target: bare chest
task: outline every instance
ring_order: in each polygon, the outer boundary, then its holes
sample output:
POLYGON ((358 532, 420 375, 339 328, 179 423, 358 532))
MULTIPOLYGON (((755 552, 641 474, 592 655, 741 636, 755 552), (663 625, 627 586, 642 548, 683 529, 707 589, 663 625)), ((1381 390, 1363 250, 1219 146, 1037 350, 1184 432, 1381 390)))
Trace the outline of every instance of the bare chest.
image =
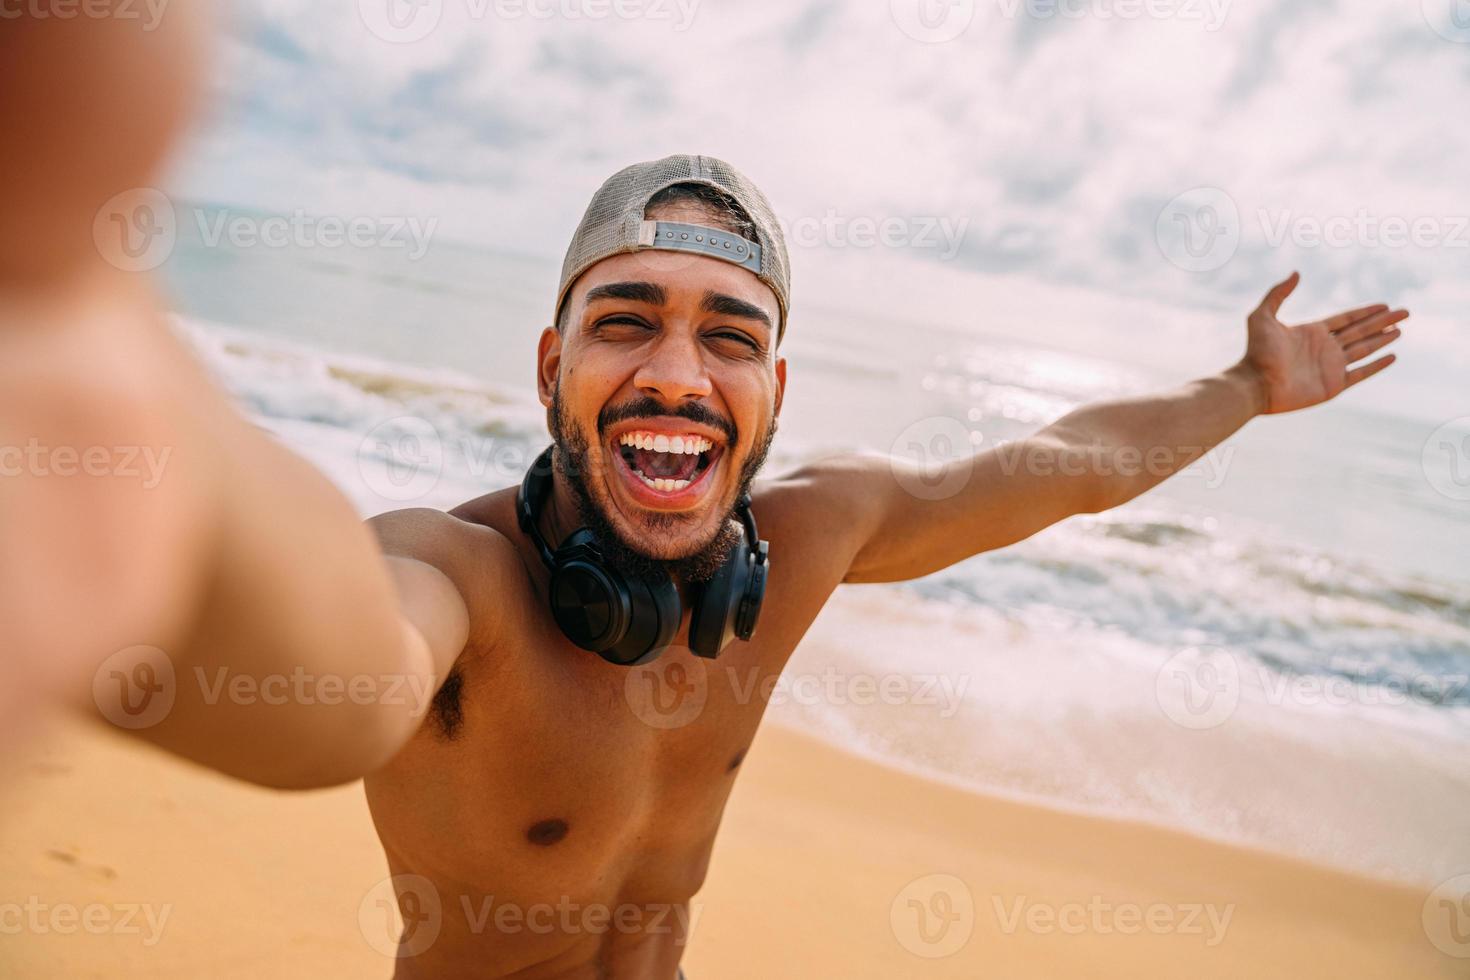
POLYGON ((473 901, 480 892, 512 896, 525 903, 563 899, 591 903, 686 901, 703 882, 720 816, 764 710, 770 685, 757 644, 738 644, 716 661, 704 661, 677 646, 642 668, 616 667, 537 630, 527 641, 553 645, 554 657, 540 658, 536 676, 513 676, 504 664, 491 668, 468 656, 442 691, 424 728, 392 765, 368 781, 369 798, 383 844, 407 871, 463 884, 473 901))

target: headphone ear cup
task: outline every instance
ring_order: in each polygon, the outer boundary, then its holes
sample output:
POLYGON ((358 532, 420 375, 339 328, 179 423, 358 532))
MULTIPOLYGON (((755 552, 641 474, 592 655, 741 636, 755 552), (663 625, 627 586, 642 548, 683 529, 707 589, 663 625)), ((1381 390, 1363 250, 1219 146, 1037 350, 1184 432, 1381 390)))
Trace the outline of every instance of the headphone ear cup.
POLYGON ((748 586, 739 603, 735 621, 735 635, 743 641, 751 640, 760 614, 765 592, 769 567, 768 553, 769 543, 761 540, 752 558, 751 574, 748 586))
POLYGON ((607 649, 596 651, 607 661, 622 666, 635 666, 654 660, 672 643, 681 619, 682 609, 677 589, 672 577, 666 576, 651 583, 638 580, 623 580, 622 575, 616 575, 623 582, 632 609, 628 628, 618 641, 607 649))
POLYGON ((551 577, 549 596, 553 617, 566 637, 581 648, 599 653, 616 645, 626 635, 633 613, 632 596, 599 565, 581 556, 574 556, 558 562, 551 577))
POLYGON ((699 656, 710 659, 717 657, 735 634, 737 614, 750 582, 753 561, 748 544, 744 537, 708 582, 699 587, 693 602, 689 635, 691 651, 699 656))

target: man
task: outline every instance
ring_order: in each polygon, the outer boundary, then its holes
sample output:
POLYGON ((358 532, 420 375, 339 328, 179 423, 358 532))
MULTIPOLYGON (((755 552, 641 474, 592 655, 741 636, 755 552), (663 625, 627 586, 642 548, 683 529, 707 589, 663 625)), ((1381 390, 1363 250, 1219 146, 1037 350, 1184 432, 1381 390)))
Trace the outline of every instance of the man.
POLYGON ((752 485, 777 423, 788 375, 778 347, 788 321, 788 270, 782 238, 765 198, 731 166, 709 157, 674 157, 630 167, 611 178, 594 198, 564 262, 556 322, 539 342, 538 388, 556 444, 553 486, 538 529, 553 544, 583 526, 595 529, 605 562, 636 576, 663 562, 678 579, 686 610, 671 646, 646 666, 617 666, 570 643, 548 610, 549 569, 517 519, 517 487, 504 488, 445 513, 409 509, 374 519, 385 553, 440 569, 429 590, 403 593, 405 607, 435 609, 440 618, 409 618, 423 635, 459 635, 449 623, 468 622, 468 641, 458 656, 431 718, 394 759, 366 779, 369 800, 406 908, 441 908, 432 942, 406 931, 399 976, 673 976, 685 936, 688 903, 703 881, 723 808, 765 706, 749 682, 776 676, 837 584, 910 579, 1029 536, 1069 516, 1117 507, 1165 478, 1157 466, 1130 476, 1090 462, 1132 448, 1196 446, 1185 458, 1171 450, 1168 471, 1182 468, 1258 414, 1291 411, 1326 400, 1381 369, 1389 359, 1349 370, 1348 365, 1394 340, 1402 314, 1377 305, 1291 329, 1275 317, 1297 277, 1275 287, 1249 321, 1247 354, 1231 369, 1172 392, 1082 408, 1014 446, 952 461, 936 474, 881 456, 838 457, 752 485), (767 594, 753 638, 728 644, 714 666, 690 652, 688 607, 698 583, 739 538, 733 507, 749 487, 760 534, 770 543, 767 594), (569 918, 545 933, 486 926, 489 897, 498 905, 623 910, 644 928, 591 930, 569 918), (670 700, 697 698, 693 720, 662 724, 642 696, 643 680, 670 700), (903 489, 924 474, 959 488, 944 499, 921 499, 903 489), (718 251, 678 247, 701 235, 718 239, 718 251))
MULTIPOLYGON (((159 746, 243 779, 280 787, 322 786, 363 777, 405 920, 396 973, 401 977, 675 977, 724 806, 765 708, 750 680, 774 677, 839 583, 906 580, 1023 539, 1071 515, 1101 512, 1142 494, 1256 417, 1320 404, 1388 366, 1392 356, 1353 366, 1397 338, 1405 313, 1378 304, 1290 328, 1276 316, 1298 277, 1276 285, 1248 320, 1246 352, 1233 367, 1169 392, 1080 408, 1014 445, 951 460, 936 472, 874 454, 831 458, 772 479, 754 481, 776 428, 789 373, 778 349, 790 321, 788 256, 770 207, 757 188, 726 163, 706 157, 674 157, 621 171, 599 190, 568 250, 554 320, 538 344, 537 383, 556 449, 534 502, 507 486, 446 512, 412 509, 374 517, 367 535, 346 499, 306 464, 241 419, 153 315, 137 285, 71 241, 40 271, 17 270, 5 285, 7 364, 24 354, 44 381, 0 389, 8 438, 127 439, 175 447, 174 464, 152 497, 128 497, 106 478, 61 483, 65 497, 34 473, 2 488, 28 517, 6 526, 8 554, 34 595, 71 596, 46 607, 67 640, 51 641, 42 616, 30 615, 35 663, 72 650, 59 684, 81 701, 102 703, 96 677, 157 690, 159 671, 404 677, 435 695, 429 715, 389 697, 277 704, 216 699, 180 682, 168 712, 137 732, 159 746), (645 639, 606 647, 611 603, 560 586, 552 611, 554 569, 577 557, 559 549, 581 527, 584 560, 663 599, 636 602, 645 639), (88 532, 55 558, 45 549, 73 518, 88 532), (694 609, 716 618, 715 644, 690 637, 694 609), (904 489, 932 476, 954 491, 936 500, 904 489), (1152 461, 1140 469, 1095 464, 1130 452, 1152 461), (668 724, 663 713, 689 694, 699 707, 668 724), (70 620, 96 599, 85 629, 70 620)), ((107 72, 85 67, 74 84, 107 89, 107 72)), ((21 147, 33 156, 60 144, 40 138, 21 147)), ((89 190, 122 191, 119 174, 89 190)))

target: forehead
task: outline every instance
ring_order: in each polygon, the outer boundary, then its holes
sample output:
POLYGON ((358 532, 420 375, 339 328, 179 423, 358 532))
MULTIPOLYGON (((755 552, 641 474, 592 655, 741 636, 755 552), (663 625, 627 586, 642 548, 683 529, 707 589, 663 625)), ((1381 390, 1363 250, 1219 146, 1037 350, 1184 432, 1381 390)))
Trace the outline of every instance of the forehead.
POLYGON ((578 279, 568 298, 574 304, 581 304, 589 290, 603 284, 633 281, 654 283, 665 289, 670 307, 697 303, 710 291, 744 300, 765 310, 773 325, 779 322, 779 304, 775 293, 750 270, 723 260, 689 253, 649 249, 607 257, 593 265, 578 279))

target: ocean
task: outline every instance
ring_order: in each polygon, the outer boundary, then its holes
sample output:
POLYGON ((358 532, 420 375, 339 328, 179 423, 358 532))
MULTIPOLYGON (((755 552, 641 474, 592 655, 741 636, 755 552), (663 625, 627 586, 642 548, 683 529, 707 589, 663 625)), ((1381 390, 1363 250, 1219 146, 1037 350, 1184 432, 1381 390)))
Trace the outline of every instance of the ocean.
MULTIPOLYGON (((1257 420, 1187 471, 1121 509, 1071 519, 1018 544, 909 583, 842 587, 798 650, 773 698, 770 716, 883 762, 978 790, 1170 826, 1397 880, 1432 883, 1470 868, 1470 451, 1467 402, 1440 419, 1411 419, 1367 411, 1346 399, 1299 414, 1257 420)), ((401 506, 447 506, 516 481, 548 437, 534 387, 535 345, 556 285, 556 261, 435 240, 420 258, 391 248, 238 247, 200 235, 200 223, 185 221, 162 274, 178 325, 246 413, 332 476, 365 515, 401 506)), ((988 446, 1028 433, 1079 405, 1179 381, 1140 351, 1147 337, 1099 350, 1091 332, 1046 322, 1031 330, 995 330, 963 295, 928 290, 921 312, 867 303, 868 279, 837 270, 804 292, 797 254, 787 399, 767 473, 831 453, 867 448, 903 454, 988 446)))

